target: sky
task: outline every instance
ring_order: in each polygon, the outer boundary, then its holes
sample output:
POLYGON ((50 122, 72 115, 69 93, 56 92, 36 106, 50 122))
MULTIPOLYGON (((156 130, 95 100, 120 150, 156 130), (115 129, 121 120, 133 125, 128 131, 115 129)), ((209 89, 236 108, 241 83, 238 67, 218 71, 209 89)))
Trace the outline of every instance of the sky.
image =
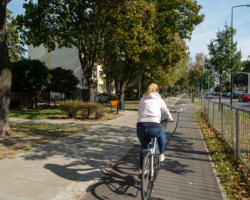
MULTIPOLYGON (((191 40, 186 42, 189 47, 190 54, 193 59, 197 53, 203 53, 208 56, 208 51, 207 46, 212 39, 216 39, 216 33, 224 28, 225 24, 231 26, 231 11, 233 6, 244 5, 250 5, 250 0, 198 0, 197 3, 203 7, 200 12, 201 14, 205 14, 205 18, 203 22, 197 26, 193 32, 191 40)), ((247 60, 250 53, 250 7, 237 7, 233 9, 233 26, 236 30, 236 34, 233 39, 234 42, 237 42, 237 47, 242 53, 242 60, 247 60)), ((14 16, 20 14, 24 14, 24 10, 22 6, 25 1, 23 0, 12 0, 6 7, 13 12, 14 16)), ((36 0, 33 1, 36 2, 36 0)))
MULTIPOLYGON (((194 59, 195 55, 202 52, 206 55, 208 55, 208 51, 207 46, 212 39, 216 39, 216 33, 224 29, 225 24, 231 26, 231 11, 233 6, 244 5, 250 5, 250 0, 197 0, 198 4, 202 6, 200 13, 205 14, 205 18, 203 22, 197 26, 195 28, 192 35, 191 41, 186 44, 188 44, 190 53, 192 58, 194 59)), ((232 40, 237 43, 237 49, 242 51, 242 61, 247 60, 250 55, 250 7, 237 7, 233 9, 233 28, 236 29, 236 33, 232 40)))

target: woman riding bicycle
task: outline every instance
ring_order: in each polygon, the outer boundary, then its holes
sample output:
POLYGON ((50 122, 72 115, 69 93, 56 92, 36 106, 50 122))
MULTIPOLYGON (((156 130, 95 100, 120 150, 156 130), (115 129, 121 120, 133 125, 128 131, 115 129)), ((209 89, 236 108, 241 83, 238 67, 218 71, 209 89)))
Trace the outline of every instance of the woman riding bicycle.
POLYGON ((159 146, 160 154, 160 161, 164 161, 165 157, 164 155, 166 143, 166 138, 165 131, 163 127, 160 123, 162 119, 166 119, 169 121, 173 121, 172 115, 170 113, 165 103, 159 94, 159 89, 157 84, 151 83, 148 87, 147 92, 143 96, 140 101, 138 113, 137 128, 137 135, 139 140, 141 144, 140 157, 140 169, 142 168, 143 156, 144 152, 149 148, 149 144, 151 140, 151 137, 157 137, 159 146))

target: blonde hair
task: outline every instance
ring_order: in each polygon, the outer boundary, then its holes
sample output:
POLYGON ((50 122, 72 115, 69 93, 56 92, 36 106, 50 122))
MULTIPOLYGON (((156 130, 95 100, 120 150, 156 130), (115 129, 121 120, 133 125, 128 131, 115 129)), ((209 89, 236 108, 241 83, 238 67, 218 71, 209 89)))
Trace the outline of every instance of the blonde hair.
POLYGON ((154 93, 157 92, 158 93, 159 92, 159 88, 157 84, 153 83, 151 83, 148 87, 147 92, 143 95, 146 96, 150 94, 150 93, 154 93))

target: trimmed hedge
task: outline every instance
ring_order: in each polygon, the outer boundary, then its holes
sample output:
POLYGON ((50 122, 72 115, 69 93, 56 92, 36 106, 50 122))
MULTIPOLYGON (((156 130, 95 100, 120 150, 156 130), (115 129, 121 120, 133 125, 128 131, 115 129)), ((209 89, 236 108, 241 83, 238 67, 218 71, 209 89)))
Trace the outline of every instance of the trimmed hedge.
POLYGON ((60 103, 59 108, 61 110, 67 114, 68 116, 68 118, 75 118, 77 113, 79 110, 81 106, 82 102, 75 100, 67 100, 65 101, 60 103))
POLYGON ((82 118, 86 118, 89 119, 91 115, 94 115, 94 118, 97 119, 104 117, 107 112, 104 105, 103 105, 99 103, 95 103, 83 102, 76 100, 66 100, 66 101, 61 103, 59 106, 60 109, 68 115, 68 118, 76 118, 77 113, 79 112, 82 118))

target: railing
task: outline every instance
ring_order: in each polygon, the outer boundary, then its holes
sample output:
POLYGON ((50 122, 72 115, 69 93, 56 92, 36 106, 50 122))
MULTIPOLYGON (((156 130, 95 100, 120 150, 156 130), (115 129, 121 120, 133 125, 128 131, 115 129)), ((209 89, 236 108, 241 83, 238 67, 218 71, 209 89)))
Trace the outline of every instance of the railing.
POLYGON ((218 102, 214 102, 208 99, 204 98, 202 100, 202 108, 204 113, 206 113, 212 126, 221 134, 238 157, 246 166, 249 170, 250 162, 249 152, 250 150, 250 111, 245 110, 228 105, 223 103, 219 104, 218 102))

